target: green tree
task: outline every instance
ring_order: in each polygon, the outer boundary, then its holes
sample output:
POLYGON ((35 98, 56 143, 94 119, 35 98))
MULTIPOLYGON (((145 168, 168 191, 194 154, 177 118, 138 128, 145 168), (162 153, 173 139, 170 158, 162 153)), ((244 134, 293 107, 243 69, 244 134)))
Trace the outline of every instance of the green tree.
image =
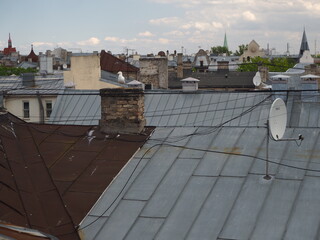
POLYGON ((36 69, 30 68, 25 69, 23 68, 12 67, 0 66, 0 76, 9 76, 14 74, 15 75, 19 75, 23 73, 36 73, 37 71, 36 69))
POLYGON ((243 51, 248 50, 248 44, 244 45, 245 44, 242 44, 238 46, 239 50, 240 51, 236 50, 235 54, 236 56, 240 56, 245 52, 243 51))
POLYGON ((295 64, 293 60, 285 57, 274 58, 270 60, 269 58, 256 57, 252 57, 249 62, 245 62, 242 64, 240 64, 237 70, 240 71, 258 71, 258 67, 261 66, 268 66, 270 72, 284 72, 290 68, 292 68, 295 64))
POLYGON ((212 47, 211 50, 212 54, 217 55, 217 56, 220 55, 224 54, 228 55, 228 56, 232 54, 232 51, 229 51, 227 47, 221 46, 214 46, 216 47, 212 47))

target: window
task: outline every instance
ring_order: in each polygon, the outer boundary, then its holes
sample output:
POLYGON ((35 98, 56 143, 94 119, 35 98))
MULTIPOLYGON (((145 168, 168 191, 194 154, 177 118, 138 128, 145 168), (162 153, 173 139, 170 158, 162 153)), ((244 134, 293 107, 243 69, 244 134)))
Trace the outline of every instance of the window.
POLYGON ((52 112, 52 102, 50 101, 46 101, 46 117, 49 118, 52 112))
POLYGON ((29 101, 23 101, 23 118, 30 118, 30 108, 29 101))
POLYGON ((200 61, 200 67, 203 67, 204 63, 203 61, 200 61))
POLYGON ((148 90, 152 90, 153 88, 152 84, 145 84, 145 89, 148 90))

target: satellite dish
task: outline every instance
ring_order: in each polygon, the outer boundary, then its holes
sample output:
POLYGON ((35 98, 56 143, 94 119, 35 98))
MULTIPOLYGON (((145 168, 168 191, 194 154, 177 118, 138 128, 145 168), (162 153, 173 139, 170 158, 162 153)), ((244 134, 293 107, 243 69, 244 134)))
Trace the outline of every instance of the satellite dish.
POLYGON ((67 69, 67 64, 63 64, 63 69, 67 69))
POLYGON ((254 75, 253 81, 254 85, 258 87, 261 83, 261 79, 260 72, 256 72, 255 77, 254 75))
POLYGON ((272 136, 274 140, 280 140, 283 136, 286 128, 287 120, 287 111, 286 106, 284 102, 281 98, 276 98, 278 99, 275 99, 271 106, 269 114, 269 128, 272 136))

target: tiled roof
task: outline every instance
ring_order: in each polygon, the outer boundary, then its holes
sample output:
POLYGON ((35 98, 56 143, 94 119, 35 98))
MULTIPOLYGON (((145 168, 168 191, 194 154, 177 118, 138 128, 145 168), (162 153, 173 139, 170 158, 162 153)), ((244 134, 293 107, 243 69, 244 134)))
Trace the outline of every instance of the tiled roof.
POLYGON ((30 59, 33 61, 31 62, 38 62, 39 57, 34 53, 33 48, 32 48, 29 54, 26 58, 28 58, 25 60, 29 61, 27 60, 30 59))
POLYGON ((101 70, 107 71, 109 72, 116 73, 120 71, 125 72, 133 72, 137 73, 139 70, 138 68, 116 57, 111 54, 108 53, 103 50, 102 50, 100 54, 100 62, 101 70))
POLYGON ((153 128, 147 128, 141 135, 116 135, 100 133, 97 126, 73 126, 45 125, 26 123, 7 113, 1 113, 0 118, 1 123, 0 132, 0 147, 2 151, 0 155, 0 220, 6 222, 39 230, 53 235, 61 239, 79 239, 75 226, 78 225, 109 184, 131 157, 149 136, 153 128))

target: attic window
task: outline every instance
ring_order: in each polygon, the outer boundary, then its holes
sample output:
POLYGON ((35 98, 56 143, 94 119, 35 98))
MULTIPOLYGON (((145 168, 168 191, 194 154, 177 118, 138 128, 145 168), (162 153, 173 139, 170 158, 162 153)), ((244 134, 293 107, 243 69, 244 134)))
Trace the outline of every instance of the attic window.
POLYGON ((203 67, 203 61, 200 61, 200 67, 203 67))

